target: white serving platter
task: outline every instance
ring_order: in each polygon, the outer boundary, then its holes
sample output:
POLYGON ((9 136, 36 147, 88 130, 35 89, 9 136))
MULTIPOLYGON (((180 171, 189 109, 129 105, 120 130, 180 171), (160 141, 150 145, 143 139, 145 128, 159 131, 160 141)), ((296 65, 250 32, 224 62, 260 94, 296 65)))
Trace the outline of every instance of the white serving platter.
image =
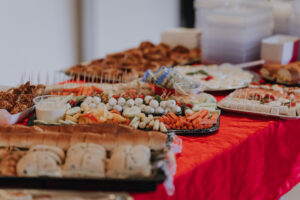
POLYGON ((221 109, 225 111, 237 113, 247 114, 252 115, 258 115, 263 116, 274 117, 282 119, 300 119, 300 116, 293 116, 283 115, 279 115, 263 112, 258 112, 242 109, 244 110, 240 109, 229 108, 222 105, 222 101, 226 100, 227 97, 224 98, 224 99, 219 102, 218 102, 217 106, 221 109))

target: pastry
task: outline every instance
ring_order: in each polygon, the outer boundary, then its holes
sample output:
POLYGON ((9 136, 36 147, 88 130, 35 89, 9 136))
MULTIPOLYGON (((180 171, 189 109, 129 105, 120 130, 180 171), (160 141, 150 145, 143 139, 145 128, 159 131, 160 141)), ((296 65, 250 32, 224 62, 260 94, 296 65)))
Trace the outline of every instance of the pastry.
POLYGON ((126 50, 125 51, 107 55, 106 58, 94 60, 88 63, 76 65, 66 70, 66 73, 70 75, 80 75, 86 77, 94 79, 96 76, 96 81, 105 82, 122 82, 135 79, 133 78, 141 77, 147 69, 156 70, 163 65, 168 66, 172 66, 178 64, 185 64, 197 60, 201 57, 199 48, 192 49, 190 50, 185 47, 181 46, 176 46, 172 48, 169 45, 162 43, 155 45, 148 41, 146 41, 141 43, 139 47, 126 50))
POLYGON ((18 127, 8 129, 0 127, 0 147, 14 147, 29 148, 39 144, 56 146, 62 149, 67 150, 72 145, 84 142, 93 143, 103 145, 105 149, 110 150, 117 145, 143 145, 155 150, 164 149, 166 146, 167 135, 159 132, 149 131, 148 132, 135 129, 124 125, 108 124, 94 124, 92 125, 73 125, 51 126, 35 126, 29 127, 32 131, 32 133, 28 133, 29 130, 24 131, 23 127, 18 127), (44 130, 41 133, 40 130, 44 130))

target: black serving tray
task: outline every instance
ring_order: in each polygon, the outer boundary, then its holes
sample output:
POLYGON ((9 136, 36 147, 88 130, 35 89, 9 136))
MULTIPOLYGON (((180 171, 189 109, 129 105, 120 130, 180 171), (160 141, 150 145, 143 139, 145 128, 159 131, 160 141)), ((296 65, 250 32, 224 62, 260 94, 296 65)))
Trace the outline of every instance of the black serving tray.
POLYGON ((202 129, 194 129, 190 130, 184 129, 185 130, 174 129, 170 129, 166 132, 171 133, 173 132, 177 135, 186 136, 208 136, 213 134, 219 129, 220 123, 220 114, 216 124, 211 127, 212 128, 202 129))
POLYGON ((166 177, 163 171, 160 169, 155 171, 151 177, 147 178, 129 178, 125 179, 99 178, 85 178, 47 177, 30 177, 4 176, 0 176, 0 188, 8 189, 36 189, 59 190, 70 190, 93 191, 115 191, 138 192, 146 192, 155 191, 158 184, 163 182, 166 177))

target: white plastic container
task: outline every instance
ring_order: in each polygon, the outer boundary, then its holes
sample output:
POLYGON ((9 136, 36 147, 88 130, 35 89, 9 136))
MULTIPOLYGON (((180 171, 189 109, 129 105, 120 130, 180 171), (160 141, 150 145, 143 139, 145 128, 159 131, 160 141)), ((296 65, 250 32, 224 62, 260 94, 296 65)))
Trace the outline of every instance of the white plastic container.
POLYGON ((225 6, 211 10, 205 17, 203 28, 202 43, 201 41, 203 61, 210 63, 221 63, 225 62, 234 63, 240 63, 259 59, 260 51, 260 41, 265 38, 272 35, 274 26, 273 24, 272 9, 265 4, 252 2, 244 2, 239 4, 225 6))
POLYGON ((171 46, 172 47, 179 45, 185 46, 186 47, 190 49, 199 48, 200 48, 201 32, 199 29, 191 28, 171 28, 173 29, 168 29, 162 32, 161 37, 161 41, 171 46))
POLYGON ((274 25, 274 34, 287 34, 289 33, 289 29, 290 17, 292 10, 292 0, 271 0, 270 3, 273 9, 274 25))
POLYGON ((225 1, 223 0, 196 0, 194 1, 195 17, 195 28, 200 29, 204 28, 203 27, 204 19, 207 12, 209 12, 214 9, 217 8, 221 7, 225 5, 225 1))
POLYGON ((265 60, 268 63, 273 63, 285 65, 291 62, 295 62, 296 61, 299 49, 299 37, 294 37, 286 35, 277 35, 270 37, 263 40, 262 41, 261 58, 265 60))
POLYGON ((43 95, 45 96, 41 96, 34 98, 34 102, 36 107, 36 114, 37 120, 40 120, 49 123, 56 123, 63 118, 66 112, 68 107, 66 102, 63 101, 63 97, 50 95, 43 95))
MULTIPOLYGON (((300 0, 296 0, 292 2, 292 11, 289 20, 289 35, 296 36, 296 37, 300 37, 300 0)), ((300 50, 298 53, 298 60, 300 60, 300 50)))

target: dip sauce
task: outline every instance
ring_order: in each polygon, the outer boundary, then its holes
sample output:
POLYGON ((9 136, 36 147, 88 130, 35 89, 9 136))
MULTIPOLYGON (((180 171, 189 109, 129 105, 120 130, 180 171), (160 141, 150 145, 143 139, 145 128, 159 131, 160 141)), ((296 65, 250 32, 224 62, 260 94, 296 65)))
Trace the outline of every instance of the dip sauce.
POLYGON ((59 121, 57 120, 63 119, 64 116, 67 109, 67 104, 50 102, 43 102, 36 105, 36 112, 37 120, 41 120, 50 123, 55 123, 59 121))

